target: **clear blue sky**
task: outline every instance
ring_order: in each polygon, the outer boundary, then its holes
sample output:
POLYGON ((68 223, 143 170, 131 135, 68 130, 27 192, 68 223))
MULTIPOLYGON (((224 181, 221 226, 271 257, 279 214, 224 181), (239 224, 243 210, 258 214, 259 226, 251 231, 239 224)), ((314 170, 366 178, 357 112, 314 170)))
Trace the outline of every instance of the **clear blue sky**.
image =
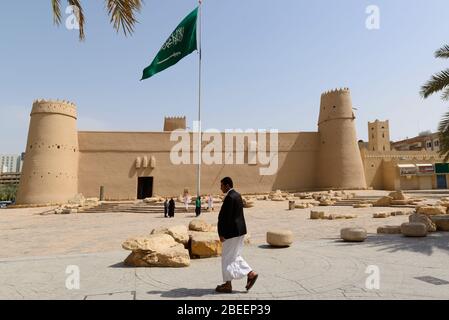
MULTIPOLYGON (((367 139, 367 122, 377 119, 390 119, 391 139, 398 139, 413 136, 424 130, 436 130, 438 121, 449 105, 436 96, 424 101, 419 97, 419 88, 433 73, 449 66, 449 62, 433 58, 434 51, 449 41, 449 0, 317 0, 313 1, 293 0, 270 1, 266 0, 204 0, 203 32, 204 74, 203 126, 207 128, 276 128, 282 131, 316 131, 320 92, 337 87, 351 87, 356 112, 359 139, 367 139), (371 31, 365 28, 366 7, 372 4, 379 5, 381 15, 380 30, 371 31)), ((194 53, 173 67, 145 81, 139 81, 143 68, 149 64, 167 37, 186 14, 196 6, 196 0, 146 0, 134 35, 127 38, 113 30, 106 15, 103 1, 83 1, 86 12, 86 42, 79 43, 77 31, 69 31, 63 26, 55 27, 52 22, 50 0, 5 1, 0 12, 0 153, 19 153, 25 148, 30 109, 34 98, 58 98, 73 101, 79 108, 79 130, 161 131, 164 115, 186 115, 190 125, 196 116, 197 104, 197 57, 194 53)))

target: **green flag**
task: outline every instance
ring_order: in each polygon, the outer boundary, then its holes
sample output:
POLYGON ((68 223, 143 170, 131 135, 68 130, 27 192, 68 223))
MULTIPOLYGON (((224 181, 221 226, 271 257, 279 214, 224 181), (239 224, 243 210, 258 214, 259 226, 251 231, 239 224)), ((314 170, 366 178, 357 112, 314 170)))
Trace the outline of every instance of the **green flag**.
POLYGON ((162 71, 172 66, 185 57, 197 49, 197 41, 196 32, 198 9, 198 7, 182 20, 182 21, 173 32, 164 44, 154 59, 150 66, 144 69, 142 79, 143 80, 151 77, 157 73, 162 71))

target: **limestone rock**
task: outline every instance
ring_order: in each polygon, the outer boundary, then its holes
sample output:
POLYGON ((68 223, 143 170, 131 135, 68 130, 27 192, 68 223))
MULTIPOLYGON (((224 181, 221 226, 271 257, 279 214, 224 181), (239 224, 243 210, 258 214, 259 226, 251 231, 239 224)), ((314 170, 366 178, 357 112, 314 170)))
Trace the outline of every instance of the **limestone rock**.
POLYGON ((176 225, 178 226, 174 226, 166 228, 161 228, 153 229, 151 233, 152 234, 167 234, 173 237, 176 242, 181 243, 185 245, 187 244, 189 240, 189 236, 187 227, 183 225, 176 225))
POLYGON ((199 219, 193 219, 189 224, 189 230, 193 231, 206 232, 211 232, 216 231, 216 227, 212 226, 214 225, 209 224, 203 220, 199 219))
POLYGON ((273 201, 285 201, 285 199, 281 196, 275 196, 270 199, 273 201))
POLYGON ((317 219, 323 219, 325 215, 325 212, 321 211, 311 211, 310 214, 310 219, 316 220, 317 219))
POLYGON ((321 200, 319 204, 321 206, 333 206, 335 203, 335 201, 333 201, 330 199, 323 199, 325 200, 321 200))
POLYGON ((182 244, 177 244, 174 246, 169 247, 156 252, 150 251, 132 251, 130 255, 126 259, 124 263, 128 266, 135 267, 186 267, 190 265, 190 258, 188 250, 186 250, 182 244))
POLYGON ((428 215, 442 215, 446 214, 446 207, 442 206, 422 206, 417 208, 417 213, 428 215))
POLYGON ((290 246, 293 242, 293 233, 289 230, 272 230, 267 232, 266 236, 266 240, 269 245, 276 247, 286 247, 290 246))
POLYGON ((222 244, 220 241, 218 234, 209 232, 196 232, 191 235, 191 253, 193 257, 206 258, 211 257, 220 256, 222 252, 222 244))
POLYGON ((73 198, 68 201, 69 204, 73 204, 81 206, 85 206, 85 201, 86 201, 85 197, 81 194, 77 194, 77 195, 73 197, 73 198))
POLYGON ((299 209, 303 209, 312 208, 315 206, 313 203, 309 202, 300 202, 302 203, 297 203, 295 204, 295 208, 299 209))
POLYGON ((253 199, 249 199, 244 197, 241 199, 243 200, 243 204, 244 208, 249 208, 254 207, 254 201, 253 199))
POLYGON ((391 203, 391 205, 408 205, 410 202, 410 200, 392 200, 391 203))
POLYGON ((392 202, 393 198, 389 196, 384 196, 376 201, 373 205, 375 207, 389 207, 391 204, 391 200, 392 202))
POLYGON ((347 242, 361 242, 365 241, 367 237, 367 233, 365 229, 361 228, 344 228, 340 230, 340 235, 343 240, 347 242))
POLYGON ((401 226, 381 226, 377 228, 377 233, 380 234, 401 234, 401 226))
POLYGON ((373 214, 373 218, 386 218, 390 217, 391 214, 387 212, 383 212, 379 213, 375 213, 373 214))
POLYGON ((354 204, 353 207, 354 208, 366 208, 373 207, 373 204, 371 203, 356 203, 358 204, 354 204))
POLYGON ((425 224, 423 223, 403 223, 401 226, 401 232, 404 236, 411 237, 423 237, 427 236, 427 228, 425 224))
POLYGON ((99 198, 93 197, 91 198, 89 198, 85 199, 84 206, 88 206, 88 207, 92 206, 96 206, 99 205, 99 198))
POLYGON ((388 196, 392 198, 394 200, 406 200, 410 199, 402 192, 404 191, 394 191, 396 192, 391 192, 388 196))
POLYGON ((435 224, 438 231, 449 231, 449 215, 437 215, 433 216, 430 216, 430 218, 434 224, 435 224))
POLYGON ((391 212, 390 215, 393 216, 400 216, 407 215, 407 212, 403 211, 394 211, 396 212, 391 212))
POLYGON ((163 252, 163 250, 177 245, 177 243, 171 235, 165 234, 155 234, 145 237, 136 237, 127 239, 126 241, 122 243, 122 248, 126 250, 137 251, 163 252))
POLYGON ((150 198, 146 198, 142 201, 149 204, 153 204, 158 202, 159 201, 159 197, 148 197, 150 198))
POLYGON ((434 222, 427 216, 423 214, 415 213, 409 216, 409 222, 414 223, 421 223, 425 224, 427 228, 427 232, 435 232, 436 230, 436 226, 434 222))

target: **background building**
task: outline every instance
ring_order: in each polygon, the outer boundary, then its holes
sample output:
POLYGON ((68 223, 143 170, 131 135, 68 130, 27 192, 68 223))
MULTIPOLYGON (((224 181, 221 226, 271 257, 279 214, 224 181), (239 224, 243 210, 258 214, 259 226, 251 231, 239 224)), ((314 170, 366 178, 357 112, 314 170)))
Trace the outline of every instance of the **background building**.
POLYGON ((22 168, 23 153, 22 155, 3 154, 1 155, 0 156, 0 173, 20 173, 22 168))
POLYGON ((374 189, 397 190, 415 190, 448 189, 449 164, 445 163, 443 158, 439 153, 439 142, 438 133, 425 132, 416 137, 396 142, 389 142, 389 122, 377 120, 368 124, 369 138, 368 144, 359 140, 359 144, 364 165, 367 185, 374 189))
POLYGON ((421 150, 438 152, 440 149, 439 137, 439 133, 431 133, 430 131, 426 131, 419 134, 418 136, 411 138, 394 142, 391 145, 394 150, 403 151, 408 151, 415 150, 419 151, 421 150))

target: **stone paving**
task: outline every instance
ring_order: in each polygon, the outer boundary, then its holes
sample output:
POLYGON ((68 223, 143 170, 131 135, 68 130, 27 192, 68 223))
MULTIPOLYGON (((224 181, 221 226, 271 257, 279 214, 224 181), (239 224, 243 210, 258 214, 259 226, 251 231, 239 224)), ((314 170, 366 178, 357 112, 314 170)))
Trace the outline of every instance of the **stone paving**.
MULTIPOLYGON (((425 238, 406 238, 400 235, 375 235, 377 226, 388 224, 399 224, 408 220, 407 216, 390 217, 385 219, 372 219, 372 213, 383 211, 397 211, 397 208, 374 208, 354 209, 350 207, 319 207, 324 211, 357 215, 357 219, 345 220, 309 220, 310 209, 287 210, 288 202, 257 201, 255 207, 245 211, 252 244, 244 248, 244 257, 261 275, 250 293, 245 293, 244 280, 234 282, 234 293, 229 295, 215 294, 214 287, 221 282, 220 258, 193 260, 189 268, 127 268, 122 263, 129 252, 121 250, 121 243, 128 237, 147 234, 155 227, 163 225, 187 224, 192 218, 191 214, 178 213, 174 219, 166 219, 156 215, 124 213, 82 214, 41 216, 37 214, 45 208, 0 210, 0 299, 357 299, 449 299, 449 233, 434 233, 425 238), (273 228, 287 228, 293 231, 296 241, 289 249, 272 249, 265 245, 265 232, 273 228), (366 228, 369 234, 367 242, 352 244, 339 241, 339 229, 349 226, 360 226, 366 228), (66 289, 66 268, 72 264, 80 268, 80 289, 66 289), (371 289, 365 285, 371 269, 367 266, 376 266, 380 272, 379 289, 371 289)), ((217 212, 203 214, 202 219, 215 224, 217 212)))

